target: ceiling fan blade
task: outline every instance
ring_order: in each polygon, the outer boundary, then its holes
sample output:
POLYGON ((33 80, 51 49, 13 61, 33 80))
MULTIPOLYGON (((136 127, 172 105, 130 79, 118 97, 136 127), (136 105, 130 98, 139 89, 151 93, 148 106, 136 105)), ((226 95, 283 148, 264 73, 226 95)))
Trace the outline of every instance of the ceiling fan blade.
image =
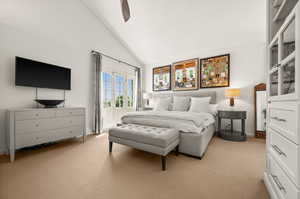
POLYGON ((124 21, 127 22, 130 18, 130 10, 129 5, 127 0, 119 0, 121 1, 121 5, 123 17, 124 21))

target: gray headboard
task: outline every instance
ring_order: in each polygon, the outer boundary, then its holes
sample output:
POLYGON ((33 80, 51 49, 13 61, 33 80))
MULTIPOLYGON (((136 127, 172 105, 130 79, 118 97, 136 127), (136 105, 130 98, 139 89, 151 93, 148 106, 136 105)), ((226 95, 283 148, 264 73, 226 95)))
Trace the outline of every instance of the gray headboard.
POLYGON ((196 97, 211 97, 210 104, 216 104, 217 102, 217 95, 216 91, 190 91, 182 92, 184 91, 181 91, 177 92, 168 92, 164 93, 164 92, 155 93, 154 91, 153 96, 154 99, 158 98, 162 98, 171 97, 173 100, 173 96, 179 96, 196 97))

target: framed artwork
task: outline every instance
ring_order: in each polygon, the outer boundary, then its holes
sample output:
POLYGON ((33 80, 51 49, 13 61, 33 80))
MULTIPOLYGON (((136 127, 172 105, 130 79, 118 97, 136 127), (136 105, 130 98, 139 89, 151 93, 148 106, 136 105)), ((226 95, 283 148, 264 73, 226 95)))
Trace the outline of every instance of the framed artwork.
POLYGON ((172 87, 174 91, 194 90, 198 89, 198 70, 199 60, 200 59, 196 58, 194 59, 177 62, 172 64, 172 87))
POLYGON ((230 85, 230 54, 227 54, 223 55, 217 56, 201 59, 200 62, 200 88, 208 88, 225 87, 229 87, 230 85))
POLYGON ((153 91, 164 91, 171 90, 171 65, 166 65, 168 66, 164 66, 153 68, 153 91))

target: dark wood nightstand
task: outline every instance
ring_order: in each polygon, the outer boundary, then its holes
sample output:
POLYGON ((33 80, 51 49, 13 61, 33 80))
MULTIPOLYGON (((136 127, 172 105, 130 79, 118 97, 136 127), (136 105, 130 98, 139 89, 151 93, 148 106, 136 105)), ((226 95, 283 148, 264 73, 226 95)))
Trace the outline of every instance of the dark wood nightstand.
POLYGON ((246 141, 247 137, 245 133, 245 127, 246 111, 220 110, 218 112, 218 136, 226 140, 235 141, 246 141), (231 128, 230 130, 222 129, 222 119, 230 119, 231 121, 231 128), (241 120, 241 131, 235 131, 233 128, 233 120, 235 120, 237 119, 241 120))

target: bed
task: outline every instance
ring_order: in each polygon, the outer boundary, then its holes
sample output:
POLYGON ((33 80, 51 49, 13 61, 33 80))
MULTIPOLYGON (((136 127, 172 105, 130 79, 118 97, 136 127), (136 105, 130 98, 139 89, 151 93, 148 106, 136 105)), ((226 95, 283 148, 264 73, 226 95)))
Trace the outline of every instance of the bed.
MULTIPOLYGON (((137 112, 131 112, 124 115, 121 119, 123 124, 136 124, 140 125, 161 127, 174 128, 180 131, 180 139, 179 150, 181 153, 200 158, 201 159, 204 155, 206 151, 210 141, 215 133, 215 123, 216 119, 213 112, 207 113, 208 112, 194 113, 183 111, 141 111, 137 112)), ((210 106, 216 104, 216 92, 212 91, 195 91, 191 92, 167 93, 160 93, 154 94, 153 99, 155 100, 161 98, 169 98, 173 100, 174 96, 182 96, 190 98, 193 97, 210 97, 210 106)))

